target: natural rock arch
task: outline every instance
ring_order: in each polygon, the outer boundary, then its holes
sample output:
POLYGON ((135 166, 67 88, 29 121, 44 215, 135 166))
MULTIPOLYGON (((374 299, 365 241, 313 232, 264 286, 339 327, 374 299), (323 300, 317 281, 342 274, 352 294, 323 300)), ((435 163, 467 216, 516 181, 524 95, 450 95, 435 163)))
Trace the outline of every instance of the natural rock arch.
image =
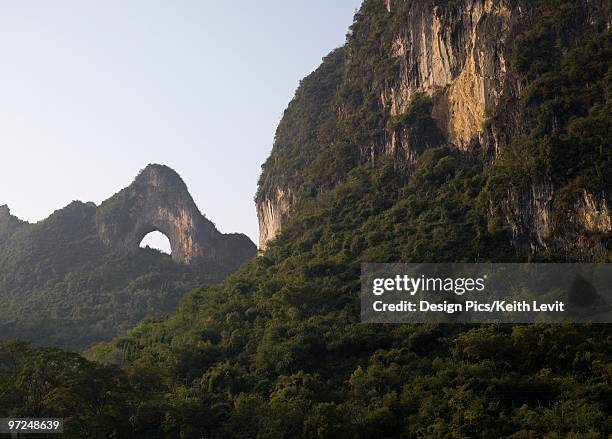
POLYGON ((149 233, 142 239, 139 245, 140 248, 150 248, 158 250, 163 253, 170 255, 171 253, 171 246, 169 240, 166 235, 156 230, 149 233))
POLYGON ((161 165, 148 165, 136 178, 132 184, 102 203, 98 209, 96 219, 98 234, 103 244, 109 247, 136 251, 144 237, 152 231, 159 231, 168 237, 171 247, 173 260, 178 263, 193 266, 214 263, 223 267, 234 268, 256 253, 256 246, 243 234, 222 234, 215 228, 214 224, 203 216, 199 211, 180 176, 169 167, 161 165))

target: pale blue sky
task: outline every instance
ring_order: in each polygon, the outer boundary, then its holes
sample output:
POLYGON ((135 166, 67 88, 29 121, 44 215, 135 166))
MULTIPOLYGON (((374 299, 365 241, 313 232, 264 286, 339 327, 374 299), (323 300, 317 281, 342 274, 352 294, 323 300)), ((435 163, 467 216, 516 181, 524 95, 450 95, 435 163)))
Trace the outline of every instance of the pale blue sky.
POLYGON ((0 204, 8 204, 14 215, 34 223, 74 200, 100 202, 131 182, 139 170, 151 162, 169 165, 183 177, 200 209, 224 232, 243 231, 257 243, 257 225, 253 197, 260 168, 271 148, 276 127, 301 78, 316 68, 324 54, 341 45, 360 0, 252 1, 37 0, 0 1, 0 204))

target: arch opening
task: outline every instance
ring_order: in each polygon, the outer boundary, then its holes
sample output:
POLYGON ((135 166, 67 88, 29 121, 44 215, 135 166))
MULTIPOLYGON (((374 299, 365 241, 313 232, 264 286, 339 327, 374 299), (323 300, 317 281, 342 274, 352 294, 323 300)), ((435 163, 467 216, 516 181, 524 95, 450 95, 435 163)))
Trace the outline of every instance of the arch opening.
POLYGON ((157 230, 155 230, 146 234, 142 239, 139 245, 140 248, 145 248, 147 247, 161 251, 163 253, 170 255, 172 254, 172 250, 170 242, 168 237, 163 233, 157 230))

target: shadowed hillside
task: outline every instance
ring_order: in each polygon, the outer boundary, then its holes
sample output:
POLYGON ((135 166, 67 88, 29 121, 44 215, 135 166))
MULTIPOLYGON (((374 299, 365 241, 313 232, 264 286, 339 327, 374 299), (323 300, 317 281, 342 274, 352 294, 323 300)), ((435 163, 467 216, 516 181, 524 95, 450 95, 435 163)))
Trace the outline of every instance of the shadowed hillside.
POLYGON ((179 176, 170 168, 152 164, 140 173, 132 185, 97 206, 76 201, 36 224, 30 224, 16 219, 5 205, 0 211, 0 332, 3 339, 18 337, 36 343, 81 349, 95 342, 106 340, 127 329, 149 314, 167 313, 173 310, 185 292, 204 283, 217 282, 257 252, 255 246, 246 236, 237 234, 223 235, 200 213, 179 176), (172 248, 172 256, 138 246, 145 235, 157 229, 169 237, 172 248))

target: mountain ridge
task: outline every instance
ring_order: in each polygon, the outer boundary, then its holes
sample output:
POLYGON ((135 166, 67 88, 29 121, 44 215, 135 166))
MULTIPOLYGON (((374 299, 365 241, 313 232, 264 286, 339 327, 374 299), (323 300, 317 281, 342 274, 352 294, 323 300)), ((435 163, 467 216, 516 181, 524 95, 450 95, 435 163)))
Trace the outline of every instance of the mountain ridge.
POLYGON ((159 165, 149 165, 141 171, 131 184, 97 206, 91 202, 74 201, 39 222, 29 224, 11 215, 7 205, 0 209, 0 301, 3 305, 0 315, 0 327, 3 337, 19 337, 36 342, 78 348, 109 338, 147 315, 172 311, 185 292, 203 283, 219 281, 256 253, 256 246, 244 234, 222 234, 199 211, 180 176, 171 168, 159 165), (159 230, 169 238, 172 246, 172 257, 139 246, 144 236, 154 230, 159 230))

